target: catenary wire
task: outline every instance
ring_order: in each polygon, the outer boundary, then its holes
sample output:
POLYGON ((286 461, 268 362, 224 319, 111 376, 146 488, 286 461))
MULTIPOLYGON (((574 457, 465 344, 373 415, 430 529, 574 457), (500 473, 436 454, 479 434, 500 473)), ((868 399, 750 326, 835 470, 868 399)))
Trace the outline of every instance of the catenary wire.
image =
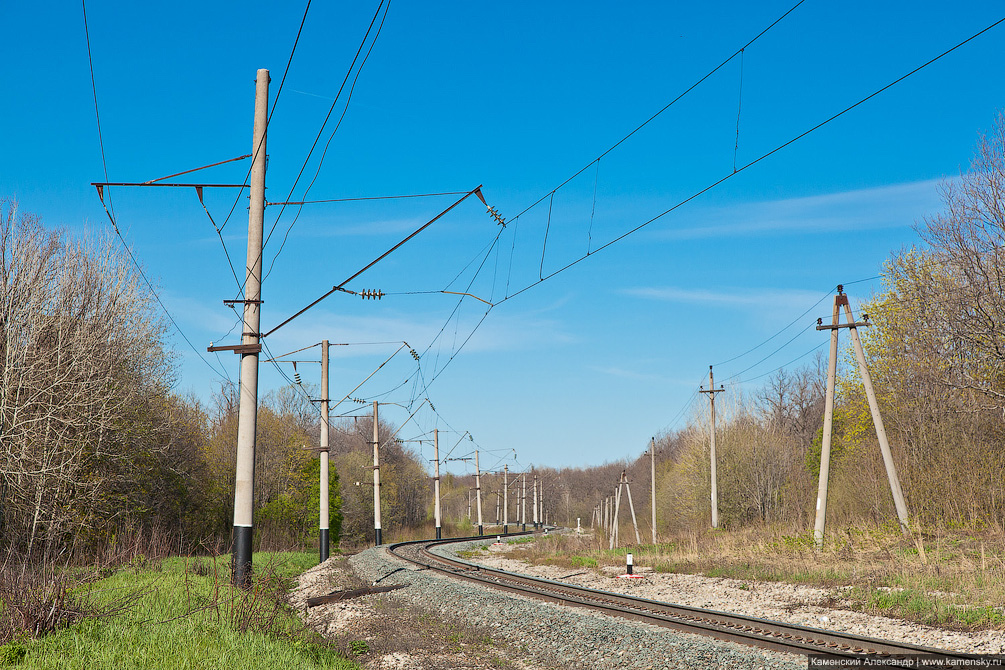
MULTIPOLYGON (((660 213, 598 247, 595 253, 611 246, 630 236, 739 174, 763 161, 830 123, 920 71, 1004 22, 1005 18, 1002 18, 910 71, 813 126, 738 168, 734 171, 709 184, 660 213)), ((501 300, 497 304, 504 302, 573 267, 590 256, 584 255, 555 270, 537 281, 530 284, 501 300)))
MULTIPOLYGON (((328 112, 320 127, 313 143, 305 158, 294 182, 289 191, 289 193, 285 200, 289 201, 292 197, 294 191, 309 163, 310 159, 322 136, 325 128, 333 112, 336 107, 347 82, 353 71, 356 67, 356 63, 369 37, 378 16, 380 15, 381 9, 385 7, 385 0, 380 0, 378 7, 362 39, 355 55, 347 70, 344 78, 328 112)), ((268 233, 263 244, 262 254, 264 250, 286 208, 284 204, 280 210, 268 233)), ((348 108, 348 101, 347 99, 342 117, 348 108)), ((270 263, 270 273, 272 265, 270 263)), ((386 8, 385 10, 385 19, 386 17, 386 8)), ((381 25, 384 25, 382 19, 381 25)), ((357 70, 357 79, 359 74, 357 70)), ((356 85, 354 79, 353 85, 356 85)), ((319 169, 321 164, 319 160, 319 169)), ((288 228, 287 235, 290 232, 288 228)), ((370 44, 372 49, 373 43, 370 44)), ((368 50, 367 56, 370 54, 368 50)), ((361 63, 360 69, 363 67, 361 63)), ((342 121, 340 117, 339 123, 342 121)), ((374 41, 376 40, 376 35, 374 41)))
MULTIPOLYGON (((111 205, 111 194, 109 189, 108 197, 109 203, 107 207, 102 199, 102 205, 112 225, 113 229, 132 263, 148 288, 151 294, 177 331, 196 354, 217 376, 228 383, 233 384, 225 368, 223 374, 212 365, 194 345, 179 325, 165 305, 144 272, 122 234, 110 209, 111 205)), ((99 145, 105 179, 108 182, 106 155, 104 151, 100 122, 99 106, 97 99, 92 57, 89 38, 89 32, 86 17, 86 3, 82 0, 82 8, 92 89, 99 140, 99 145)))
MULTIPOLYGON (((306 3, 305 9, 286 67, 266 122, 266 131, 263 135, 262 143, 267 135, 267 131, 270 124, 283 89, 283 87, 299 42, 311 4, 311 0, 306 3)), ((243 187, 238 193, 232 206, 228 214, 220 228, 225 228, 240 201, 243 191, 243 187)), ((251 165, 253 166, 261 149, 261 141, 255 148, 251 165)), ((242 183, 246 183, 251 174, 252 167, 250 166, 242 183)), ((243 285, 241 290, 243 293, 243 285)))

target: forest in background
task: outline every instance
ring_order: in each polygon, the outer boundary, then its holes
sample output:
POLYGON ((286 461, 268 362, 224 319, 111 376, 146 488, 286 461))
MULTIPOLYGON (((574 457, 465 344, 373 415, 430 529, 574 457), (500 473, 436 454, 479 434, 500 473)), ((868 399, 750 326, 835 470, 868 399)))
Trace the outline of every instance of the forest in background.
MULTIPOLYGON (((227 551, 231 531, 237 423, 236 388, 220 387, 208 407, 194 397, 178 395, 163 313, 127 255, 111 237, 76 239, 43 223, 7 199, 0 208, 0 541, 17 553, 100 553, 125 533, 156 534, 178 551, 227 551)), ((1005 278, 1003 272, 1005 209, 1005 123, 1000 116, 991 133, 980 138, 970 170, 943 185, 944 212, 916 225, 922 244, 895 253, 884 267, 884 290, 858 306, 873 325, 860 330, 913 524, 1005 528, 1005 495, 998 483, 1005 461, 1005 278)), ((728 529, 753 524, 784 524, 807 531, 812 528, 820 455, 827 360, 819 357, 801 369, 776 371, 757 391, 728 388, 717 399, 717 459, 720 525, 728 529)), ((262 397, 258 421, 255 492, 256 543, 271 547, 312 545, 317 539, 319 414, 300 389, 288 386, 262 397)), ((830 524, 884 523, 896 518, 865 395, 849 350, 844 348, 835 409, 828 513, 830 524)), ((707 405, 701 397, 682 428, 656 436, 657 508, 660 535, 709 527, 710 470, 707 405)), ((528 471, 528 498, 535 475, 541 484, 548 522, 590 525, 594 507, 613 491, 623 470, 627 471, 644 537, 649 537, 649 455, 630 462, 528 471)), ((332 537, 355 546, 372 540, 371 419, 336 422, 330 429, 332 537)), ((388 540, 403 534, 432 534, 432 466, 404 444, 393 440, 394 426, 380 423, 383 526, 388 540)), ((467 534, 475 523, 474 476, 445 475, 441 483, 445 527, 467 534)), ((482 477, 483 523, 494 524, 502 476, 489 472, 482 477)), ((520 473, 510 471, 510 522, 519 521, 520 473)))

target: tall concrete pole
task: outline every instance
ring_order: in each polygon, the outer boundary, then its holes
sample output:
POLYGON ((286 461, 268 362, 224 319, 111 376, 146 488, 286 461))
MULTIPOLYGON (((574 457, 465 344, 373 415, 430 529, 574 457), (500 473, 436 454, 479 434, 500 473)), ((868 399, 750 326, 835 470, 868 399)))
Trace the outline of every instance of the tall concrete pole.
POLYGON ((434 429, 434 456, 435 466, 434 489, 434 507, 435 529, 435 535, 436 539, 441 539, 441 518, 440 495, 440 478, 438 452, 438 429, 434 429))
POLYGON ((714 399, 716 393, 724 391, 723 387, 715 389, 712 368, 710 364, 709 369, 709 390, 701 389, 700 392, 708 394, 710 401, 710 466, 711 488, 711 528, 718 528, 717 463, 716 449, 715 410, 714 399))
POLYGON ((526 532, 526 474, 525 472, 521 474, 522 483, 521 504, 521 515, 522 531, 526 532))
POLYGON ((533 519, 534 529, 536 530, 540 528, 538 498, 538 475, 534 474, 533 497, 533 519))
POLYGON ((480 480, 479 455, 477 449, 475 452, 476 476, 476 499, 477 513, 478 535, 483 536, 482 500, 480 480))
POLYGON ((380 502, 379 448, 379 433, 378 410, 378 402, 374 400, 373 405, 373 480, 374 512, 375 546, 382 545, 381 513, 380 502))
POLYGON ((267 69, 257 70, 253 140, 253 161, 250 176, 250 198, 243 331, 242 343, 247 349, 241 352, 240 394, 237 447, 232 555, 233 583, 243 588, 250 588, 252 579, 252 555, 255 454, 257 415, 258 373, 260 342, 260 319, 263 235, 265 200, 266 144, 269 74, 267 69))
POLYGON ((323 339, 321 357, 322 382, 321 415, 320 455, 320 504, 319 508, 320 532, 319 557, 321 563, 329 558, 329 453, 329 341, 323 339))
POLYGON ((503 533, 508 534, 508 464, 504 464, 504 471, 503 494, 503 533))
POLYGON ((656 488, 655 465, 655 440, 654 436, 651 440, 650 456, 651 454, 651 487, 652 509, 651 515, 652 521, 652 541, 655 546, 657 543, 656 529, 657 525, 656 506, 656 488))
POLYGON ((838 328, 841 300, 847 301, 847 297, 839 294, 835 299, 832 315, 832 323, 835 327, 831 329, 827 382, 825 400, 824 424, 823 428, 815 522, 814 531, 814 539, 817 546, 822 547, 825 530, 832 431, 838 345, 838 328))
MULTIPOLYGON (((856 353, 860 373, 865 389, 890 486, 901 528, 904 535, 909 535, 908 514, 906 503, 899 479, 875 393, 866 361, 862 344, 856 327, 854 325, 849 328, 856 353)), ((845 301, 844 310, 849 323, 855 324, 849 304, 845 301)))
POLYGON ((625 482, 625 486, 634 529, 636 537, 636 544, 641 545, 641 540, 638 528, 637 520, 632 499, 630 488, 630 484, 627 480, 626 474, 624 471, 622 477, 625 482))

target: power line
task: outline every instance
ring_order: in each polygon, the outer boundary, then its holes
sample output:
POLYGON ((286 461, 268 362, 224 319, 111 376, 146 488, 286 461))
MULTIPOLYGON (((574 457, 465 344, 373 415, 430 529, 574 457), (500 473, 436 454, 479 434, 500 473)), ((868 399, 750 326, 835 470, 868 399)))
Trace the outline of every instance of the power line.
MULTIPOLYGON (((1004 22, 1005 18, 1002 18, 917 67, 813 126, 713 182, 695 192, 653 217, 618 236, 597 248, 593 253, 606 249, 667 215, 746 170, 828 124, 932 64, 1004 22)), ((495 304, 500 304, 575 266, 593 254, 587 254, 573 260, 565 265, 533 282, 514 293, 505 297, 495 304)), ((545 195, 535 205, 549 196, 545 195)), ((533 205, 520 214, 527 212, 533 205)))
MULTIPOLYGON (((266 133, 263 134, 263 142, 267 134, 267 130, 270 124, 282 92, 285 81, 288 73, 302 33, 311 4, 311 0, 308 0, 296 37, 294 41, 286 67, 271 108, 266 124, 266 133)), ((238 194, 228 214, 220 228, 222 230, 228 223, 243 193, 243 188, 238 194)), ((252 164, 253 166, 261 147, 261 142, 255 149, 252 164)), ((246 183, 251 173, 251 166, 249 169, 242 183, 246 183)), ((243 293, 243 284, 241 290, 243 293)))
MULTIPOLYGON (((295 189, 306 168, 313 153, 335 108, 347 82, 354 69, 359 56, 369 37, 371 31, 377 18, 380 14, 381 8, 384 7, 385 0, 380 0, 378 7, 372 19, 352 61, 348 69, 337 93, 309 151, 297 175, 286 199, 289 202, 295 189)), ((285 204, 280 211, 272 225, 263 245, 263 254, 265 245, 267 244, 285 210, 285 204)), ((346 111, 348 108, 348 99, 346 102, 346 111)), ((383 25, 383 19, 380 24, 383 25)), ((385 19, 386 17, 386 9, 385 11, 385 19)), ((367 56, 370 54, 368 50, 367 56)), ((342 121, 340 117, 339 123, 342 121)), ((272 267, 270 264, 270 272, 272 267)), ((371 50, 373 45, 371 43, 371 50)), ((343 111, 343 118, 345 111, 343 111)))
MULTIPOLYGON (((132 263, 148 288, 151 294, 177 331, 197 355, 217 376, 233 385, 233 382, 226 373, 226 367, 223 375, 214 367, 192 343, 167 308, 154 288, 123 237, 114 217, 109 208, 112 204, 109 190, 109 203, 106 207, 102 198, 102 205, 112 225, 113 229, 132 263)), ((89 37, 89 32, 86 17, 86 3, 82 0, 82 10, 84 19, 85 39, 87 45, 88 57, 97 126, 99 138, 99 144, 105 179, 108 182, 107 166, 100 123, 100 118, 89 37)))
POLYGON ((469 192, 431 219, 405 238, 348 278, 328 291, 311 303, 276 326, 262 336, 263 338, 268 336, 309 310, 334 293, 342 289, 345 285, 365 272, 380 261, 403 245, 453 209, 471 195, 477 192, 482 187, 480 186, 469 192))
POLYGON ((597 161, 603 158, 646 126, 683 98, 722 68, 795 10, 802 4, 804 0, 798 2, 744 45, 738 49, 656 112, 603 152, 593 160, 546 194, 512 218, 518 218, 558 190, 573 180, 597 161))
POLYGON ((432 197, 454 195, 462 195, 467 192, 459 191, 457 192, 446 192, 414 194, 378 196, 340 198, 303 201, 281 202, 271 202, 265 203, 269 206, 286 205, 293 205, 297 206, 301 205, 331 203, 361 201, 367 201, 397 199, 418 198, 432 197))
POLYGON ((755 346, 729 359, 713 364, 716 367, 727 364, 744 357, 763 346, 784 332, 802 319, 825 300, 833 294, 829 290, 815 303, 792 321, 775 333, 755 346))

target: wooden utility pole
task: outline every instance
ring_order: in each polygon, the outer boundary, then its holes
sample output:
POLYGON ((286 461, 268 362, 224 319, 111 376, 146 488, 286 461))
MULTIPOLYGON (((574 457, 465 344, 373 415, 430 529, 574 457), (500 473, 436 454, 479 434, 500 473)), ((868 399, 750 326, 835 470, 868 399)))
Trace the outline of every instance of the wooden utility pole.
POLYGON ((715 389, 712 368, 711 364, 709 367, 709 389, 700 388, 700 392, 708 395, 710 402, 710 444, 711 498, 711 528, 718 528, 717 481, 717 467, 715 421, 715 394, 724 391, 724 386, 715 389))
POLYGON ((869 405, 901 529, 904 535, 910 534, 907 508, 872 382, 865 358, 864 351, 857 328, 869 326, 868 317, 864 316, 861 322, 854 321, 847 295, 843 294, 843 286, 838 285, 833 312, 833 323, 825 326, 818 318, 817 330, 831 330, 831 357, 828 370, 828 393, 825 405, 824 448, 822 444, 820 476, 814 537, 818 546, 822 545, 825 526, 827 483, 829 472, 831 425, 833 421, 833 379, 836 375, 837 332, 841 328, 848 328, 856 353, 857 362, 869 405), (847 322, 840 325, 838 315, 842 306, 847 322))
POLYGON ((434 505, 435 535, 436 539, 441 539, 441 518, 440 495, 440 478, 438 452, 438 429, 434 429, 434 459, 435 465, 434 488, 434 505))
POLYGON ((375 546, 382 545, 381 513, 380 502, 379 447, 379 432, 378 409, 378 402, 374 400, 373 405, 373 479, 374 513, 375 546))
POLYGON ((263 231, 264 225, 266 160, 266 137, 268 106, 269 71, 265 69, 257 70, 253 138, 253 161, 250 176, 250 199, 240 382, 232 554, 233 584, 248 589, 252 582, 252 552, 254 493, 254 476, 258 394, 258 373, 260 345, 260 321, 263 231))
POLYGON ((321 563, 329 558, 330 543, 329 530, 330 513, 329 508, 329 340, 322 340, 321 362, 322 382, 321 390, 322 396, 320 403, 321 409, 320 462, 319 503, 319 558, 321 563))
POLYGON ((479 537, 484 535, 483 528, 482 505, 482 498, 480 480, 479 455, 478 449, 475 452, 476 478, 476 497, 477 517, 478 533, 479 537))

